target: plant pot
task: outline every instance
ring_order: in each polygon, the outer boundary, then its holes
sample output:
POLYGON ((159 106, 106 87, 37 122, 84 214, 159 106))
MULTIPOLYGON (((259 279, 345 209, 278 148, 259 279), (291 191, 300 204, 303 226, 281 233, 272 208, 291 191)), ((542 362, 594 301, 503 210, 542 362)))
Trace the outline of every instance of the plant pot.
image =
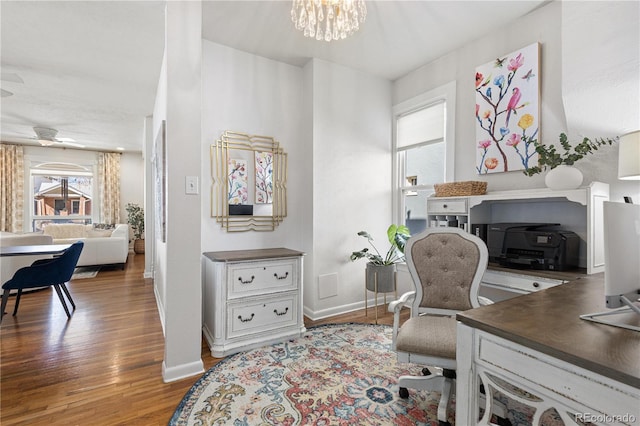
POLYGON ((145 252, 145 240, 143 239, 135 239, 134 242, 133 248, 135 253, 138 254, 144 254, 145 252))
POLYGON ((382 293, 395 292, 395 282, 396 266, 395 264, 387 265, 375 265, 371 263, 367 263, 366 270, 366 288, 370 291, 376 291, 376 278, 377 280, 377 292, 382 293))
POLYGON ((547 187, 553 190, 559 190, 576 189, 582 184, 583 176, 581 171, 573 166, 563 165, 559 165, 548 172, 545 177, 545 183, 547 187))

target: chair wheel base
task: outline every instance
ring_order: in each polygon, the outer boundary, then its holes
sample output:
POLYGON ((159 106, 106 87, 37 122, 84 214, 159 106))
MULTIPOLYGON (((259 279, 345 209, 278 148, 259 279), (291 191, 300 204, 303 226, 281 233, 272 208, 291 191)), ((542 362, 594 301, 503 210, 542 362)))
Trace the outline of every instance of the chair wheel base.
POLYGON ((400 398, 407 399, 409 396, 409 392, 407 388, 401 387, 399 389, 399 394, 400 398))

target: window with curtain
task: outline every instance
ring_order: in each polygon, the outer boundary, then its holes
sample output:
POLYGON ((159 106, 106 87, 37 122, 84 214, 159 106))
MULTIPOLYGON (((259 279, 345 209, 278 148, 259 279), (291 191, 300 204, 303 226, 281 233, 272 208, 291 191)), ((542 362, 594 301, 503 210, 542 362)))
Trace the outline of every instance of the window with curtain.
POLYGON ((406 225, 414 236, 426 228, 426 198, 434 193, 434 184, 445 182, 452 173, 451 167, 453 150, 447 144, 453 144, 452 136, 448 135, 453 127, 453 108, 449 108, 451 94, 443 88, 440 94, 432 93, 395 108, 394 121, 395 136, 394 143, 394 153, 396 160, 396 195, 398 216, 397 221, 406 225))

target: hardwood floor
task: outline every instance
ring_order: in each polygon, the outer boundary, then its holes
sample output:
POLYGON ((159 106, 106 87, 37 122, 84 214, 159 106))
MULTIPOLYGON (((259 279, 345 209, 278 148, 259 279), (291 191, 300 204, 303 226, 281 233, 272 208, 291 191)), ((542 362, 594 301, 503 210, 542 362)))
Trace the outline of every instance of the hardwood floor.
MULTIPOLYGON (((72 281, 68 286, 78 308, 68 322, 59 300, 51 288, 23 295, 17 317, 12 316, 15 298, 11 296, 0 330, 0 425, 21 425, 166 425, 181 399, 199 377, 194 377, 167 384, 162 382, 161 367, 164 351, 164 341, 151 280, 143 278, 144 256, 131 254, 124 271, 118 269, 102 270, 95 278, 72 281)), ((374 323, 374 311, 370 308, 368 318, 363 310, 318 321, 305 321, 307 327, 326 323, 345 322, 374 323)), ((211 357, 207 346, 203 342, 202 357, 206 370, 221 360, 211 357)), ((379 306, 379 323, 392 324, 392 316, 379 306)))

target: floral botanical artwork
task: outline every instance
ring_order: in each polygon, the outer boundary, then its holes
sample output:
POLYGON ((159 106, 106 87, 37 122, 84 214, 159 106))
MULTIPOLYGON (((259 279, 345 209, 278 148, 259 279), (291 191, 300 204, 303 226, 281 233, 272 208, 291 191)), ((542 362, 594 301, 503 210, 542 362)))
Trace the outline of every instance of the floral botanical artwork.
POLYGON ((538 139, 540 113, 539 108, 539 44, 535 43, 476 68, 475 81, 476 103, 475 109, 476 123, 476 173, 483 174, 521 170, 537 164, 538 158, 534 143, 538 139))
POLYGON ((248 204, 248 191, 247 168, 247 163, 245 160, 237 159, 228 159, 228 204, 248 204))
POLYGON ((256 204, 270 204, 273 200, 273 152, 261 152, 255 151, 256 186, 255 199, 256 204))

